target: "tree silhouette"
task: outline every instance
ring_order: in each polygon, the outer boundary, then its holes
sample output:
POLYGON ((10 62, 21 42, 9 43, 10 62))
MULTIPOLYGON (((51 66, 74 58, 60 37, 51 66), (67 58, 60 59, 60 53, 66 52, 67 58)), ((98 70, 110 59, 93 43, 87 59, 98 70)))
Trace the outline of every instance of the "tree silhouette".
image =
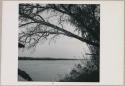
POLYGON ((20 4, 19 7, 19 21, 20 21, 19 25, 20 29, 21 27, 25 27, 27 30, 28 31, 24 31, 19 34, 19 41, 24 43, 27 44, 29 43, 29 45, 34 46, 38 43, 41 38, 46 39, 48 39, 50 35, 58 36, 59 35, 64 35, 66 36, 75 38, 90 45, 92 45, 98 47, 99 47, 99 37, 100 33, 99 12, 99 5, 90 5, 84 4, 86 5, 78 4, 57 4, 59 5, 51 4, 44 5, 38 4, 20 4), (67 26, 67 28, 64 28, 63 26, 64 24, 62 23, 70 23, 73 27, 73 25, 75 26, 74 31, 77 31, 78 33, 79 34, 74 34, 74 33, 69 31, 67 26), (56 25, 49 21, 50 17, 51 18, 57 17, 58 21, 58 24, 56 25), (48 17, 45 18, 45 13, 49 14, 48 17), (79 35, 80 33, 81 35, 81 36, 79 35))
MULTIPOLYGON (((25 44, 23 45, 26 47, 32 47, 36 46, 39 42, 40 40, 57 39, 55 38, 61 35, 63 35, 69 37, 74 38, 83 42, 87 44, 91 52, 89 55, 94 59, 97 61, 95 63, 99 69, 99 59, 100 41, 100 5, 98 4, 40 4, 36 3, 34 4, 22 3, 20 4, 19 5, 19 43, 25 44), (67 26, 70 25, 70 27, 67 26)), ((99 70, 95 71, 98 72, 99 72, 99 70)))
POLYGON ((36 46, 42 38, 43 40, 52 39, 53 39, 61 35, 77 39, 87 44, 90 49, 91 53, 91 55, 94 55, 94 59, 95 58, 99 60, 99 56, 100 38, 100 5, 98 4, 37 4, 33 4, 21 3, 23 4, 19 4, 19 26, 20 30, 19 35, 19 42, 25 44, 25 46, 32 47, 36 46), (66 24, 70 24, 70 26, 72 29, 68 27, 66 27, 66 24))

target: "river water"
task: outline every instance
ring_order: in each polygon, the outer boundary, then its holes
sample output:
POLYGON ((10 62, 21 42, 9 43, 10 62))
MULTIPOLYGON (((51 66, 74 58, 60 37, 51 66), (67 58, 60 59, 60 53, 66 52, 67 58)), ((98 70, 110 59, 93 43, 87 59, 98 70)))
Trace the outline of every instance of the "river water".
MULTIPOLYGON (((49 81, 47 82, 55 81, 59 81, 59 80, 64 78, 66 74, 69 74, 73 67, 78 64, 81 64, 81 60, 19 60, 18 67, 22 70, 29 74, 30 76, 33 80, 34 81, 49 81)), ((18 76, 18 81, 25 81, 25 79, 21 78, 23 77, 18 76)))

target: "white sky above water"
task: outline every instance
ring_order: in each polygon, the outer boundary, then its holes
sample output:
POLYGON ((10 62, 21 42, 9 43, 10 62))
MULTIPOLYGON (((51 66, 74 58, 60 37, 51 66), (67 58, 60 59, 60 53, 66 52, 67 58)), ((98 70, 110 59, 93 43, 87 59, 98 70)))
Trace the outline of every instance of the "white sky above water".
POLYGON ((76 39, 63 36, 59 37, 55 42, 53 41, 52 40, 50 44, 49 41, 50 40, 48 40, 43 43, 42 42, 42 41, 38 44, 36 48, 30 49, 29 50, 25 49, 19 49, 19 56, 35 57, 48 57, 63 58, 83 58, 83 56, 88 50, 87 46, 82 42, 76 39))
MULTIPOLYGON (((39 43, 36 47, 36 48, 28 50, 26 49, 19 49, 19 56, 35 57, 48 57, 63 58, 83 58, 83 56, 86 52, 89 53, 88 51, 89 51, 85 43, 82 42, 77 39, 68 37, 66 36, 62 36, 62 35, 58 37, 59 38, 54 41, 56 42, 52 41, 49 44, 49 40, 48 40, 43 43, 41 42, 43 41, 39 42, 39 43)), ((57 14, 53 13, 52 11, 52 13, 46 12, 41 13, 43 14, 39 14, 45 19, 46 19, 51 23, 60 27, 62 26, 60 25, 58 20, 60 15, 63 15, 59 13, 57 14), (52 16, 54 17, 49 17, 52 16), (48 18, 50 19, 47 19, 48 18)), ((63 28, 75 34, 80 35, 77 31, 74 31, 76 27, 75 26, 70 24, 70 23, 66 21, 61 24, 63 24, 63 28)), ((63 19, 66 20, 68 20, 68 16, 66 15, 64 15, 63 19)), ((20 28, 23 29, 25 28, 20 28)))

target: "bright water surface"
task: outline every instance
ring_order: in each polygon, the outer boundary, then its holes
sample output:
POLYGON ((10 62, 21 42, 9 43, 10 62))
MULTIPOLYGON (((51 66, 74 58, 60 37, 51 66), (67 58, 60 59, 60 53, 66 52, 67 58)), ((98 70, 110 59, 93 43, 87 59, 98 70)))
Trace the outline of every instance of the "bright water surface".
MULTIPOLYGON (((19 60, 19 65, 18 65, 20 69, 24 71, 30 75, 30 76, 33 80, 34 81, 58 81, 63 78, 64 78, 66 74, 69 74, 73 67, 77 64, 81 63, 81 60, 19 60)), ((23 78, 19 76, 18 79, 20 81, 24 81, 24 79, 23 78)))

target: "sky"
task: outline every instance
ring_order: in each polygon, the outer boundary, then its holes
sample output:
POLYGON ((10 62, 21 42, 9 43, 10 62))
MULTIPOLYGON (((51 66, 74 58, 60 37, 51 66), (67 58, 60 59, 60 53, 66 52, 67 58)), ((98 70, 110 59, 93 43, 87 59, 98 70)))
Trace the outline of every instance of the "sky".
MULTIPOLYGON (((47 57, 62 58, 83 58, 83 54, 84 56, 87 51, 87 54, 89 50, 86 45, 86 44, 82 42, 77 39, 68 37, 66 36, 62 36, 62 35, 58 37, 59 38, 54 41, 49 42, 49 40, 42 42, 44 41, 40 41, 36 47, 35 48, 27 49, 21 49, 17 50, 19 51, 19 56, 34 57, 47 57)), ((61 27, 62 26, 57 23, 59 23, 58 20, 60 15, 61 17, 61 14, 57 14, 52 12, 53 13, 48 13, 48 11, 46 12, 42 12, 44 13, 40 14, 41 16, 52 24, 57 25, 61 27), (52 16, 54 17, 49 17, 52 16)), ((78 34, 77 30, 76 33, 74 30, 75 28, 76 27, 67 22, 63 22, 62 25, 63 23, 63 28, 64 28, 69 31, 75 34, 78 34)), ((68 18, 67 14, 66 16, 65 14, 63 17, 64 20, 67 20, 68 18)), ((26 28, 23 28, 20 30, 24 29, 26 28)))
POLYGON ((86 52, 89 53, 86 51, 89 51, 86 45, 87 44, 85 44, 82 42, 74 38, 70 38, 65 36, 62 36, 60 37, 54 41, 49 42, 49 40, 48 40, 44 42, 42 42, 42 41, 38 43, 38 44, 35 48, 27 49, 19 49, 19 56, 34 57, 42 57, 40 58, 44 57, 48 57, 59 58, 76 58, 78 59, 83 58, 83 54, 84 56, 86 52))

